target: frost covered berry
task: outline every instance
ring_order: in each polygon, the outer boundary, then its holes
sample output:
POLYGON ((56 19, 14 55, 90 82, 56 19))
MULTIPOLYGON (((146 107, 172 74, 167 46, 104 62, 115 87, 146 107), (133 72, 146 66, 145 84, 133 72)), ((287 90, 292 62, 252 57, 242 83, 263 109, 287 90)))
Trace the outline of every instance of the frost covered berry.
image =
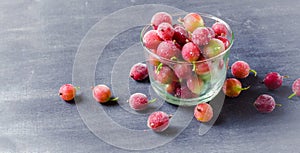
POLYGON ((273 111, 275 107, 276 103, 273 97, 269 95, 265 94, 260 95, 256 100, 255 99, 254 105, 257 110, 258 111, 262 113, 269 113, 273 111))
POLYGON ((280 87, 281 87, 283 80, 283 78, 285 78, 288 76, 281 76, 279 73, 275 72, 272 72, 268 73, 265 77, 263 81, 266 87, 271 90, 274 90, 280 87))
POLYGON ((147 126, 151 129, 156 132, 161 132, 167 129, 169 125, 169 123, 170 115, 166 114, 167 113, 160 111, 156 111, 158 112, 153 112, 148 118, 147 122, 147 126))
POLYGON ((147 65, 142 63, 135 63, 137 64, 133 65, 130 71, 130 77, 137 81, 139 81, 143 80, 148 77, 148 72, 147 65))
POLYGON ((149 104, 156 101, 156 99, 151 100, 149 101, 146 95, 142 93, 135 93, 131 95, 128 101, 131 108, 135 110, 143 110, 147 108, 148 104, 149 104))

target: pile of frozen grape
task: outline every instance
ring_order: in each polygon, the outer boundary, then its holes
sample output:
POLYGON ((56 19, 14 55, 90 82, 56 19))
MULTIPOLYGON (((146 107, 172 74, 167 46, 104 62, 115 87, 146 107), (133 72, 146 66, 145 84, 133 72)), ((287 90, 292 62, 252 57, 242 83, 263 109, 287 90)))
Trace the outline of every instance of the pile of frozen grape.
MULTIPOLYGON (((227 38, 228 33, 228 29, 224 23, 218 22, 213 23, 211 27, 206 25, 200 14, 194 13, 189 13, 182 18, 178 18, 179 24, 174 24, 172 16, 165 12, 159 12, 152 16, 151 23, 152 29, 149 29, 143 36, 142 40, 145 47, 151 52, 159 57, 159 59, 150 54, 147 60, 153 67, 155 72, 153 78, 163 90, 174 97, 186 99, 198 97, 205 92, 204 88, 206 83, 209 84, 211 67, 212 67, 211 63, 206 61, 206 60, 214 57, 222 53, 230 46, 230 42, 227 38), (169 65, 169 61, 173 61, 173 63, 169 65)), ((224 64, 221 60, 219 66, 220 72, 224 65, 224 64)))
MULTIPOLYGON (((152 17, 151 22, 153 29, 147 32, 143 38, 143 44, 150 50, 159 56, 169 60, 182 61, 193 64, 199 61, 216 56, 228 48, 231 44, 226 37, 227 33, 227 28, 223 23, 217 22, 210 27, 205 27, 202 17, 196 13, 190 13, 180 20, 181 24, 172 25, 172 16, 165 12, 158 12, 152 17)), ((203 75, 206 70, 206 65, 195 65, 191 67, 181 64, 175 65, 173 69, 166 66, 160 65, 161 61, 151 61, 157 67, 159 72, 156 77, 157 81, 171 84, 165 89, 170 93, 180 96, 182 98, 191 98, 189 97, 183 97, 187 95, 197 96, 201 89, 203 82, 199 76, 203 75), (172 83, 174 79, 186 79, 186 88, 176 89, 177 84, 172 83), (193 70, 198 76, 188 75, 193 70), (184 92, 189 94, 182 95, 184 92)), ((233 98, 239 96, 241 91, 249 89, 251 87, 242 87, 242 83, 238 79, 247 78, 251 71, 256 77, 256 71, 250 68, 249 64, 244 61, 236 61, 229 67, 234 78, 227 78, 224 83, 222 90, 227 97, 233 98)), ((149 115, 147 122, 147 126, 155 132, 161 132, 168 128, 171 116, 173 116, 161 111, 156 111, 149 115)), ((111 101, 117 101, 119 97, 113 97, 110 88, 102 83, 92 88, 92 95, 96 102, 103 103, 111 101)), ((128 99, 128 103, 131 108, 136 111, 146 110, 149 104, 155 102, 156 99, 149 100, 145 94, 141 93, 133 93, 128 99)), ((262 94, 257 98, 253 104, 256 109, 262 113, 268 113, 272 112, 277 104, 272 96, 266 94, 262 94)), ((194 110, 194 117, 201 122, 209 122, 213 117, 213 109, 209 103, 199 103, 194 110)), ((266 87, 271 90, 275 90, 281 86, 283 81, 287 76, 282 76, 276 72, 270 72, 265 77, 263 81, 266 87)), ((136 63, 130 70, 129 75, 133 80, 139 81, 149 78, 147 65, 143 63, 136 63)), ((76 95, 76 88, 71 84, 64 84, 59 90, 59 95, 64 101, 69 102, 73 100, 76 95)), ((293 93, 288 98, 295 96, 300 96, 300 77, 294 81, 292 88, 293 93)))

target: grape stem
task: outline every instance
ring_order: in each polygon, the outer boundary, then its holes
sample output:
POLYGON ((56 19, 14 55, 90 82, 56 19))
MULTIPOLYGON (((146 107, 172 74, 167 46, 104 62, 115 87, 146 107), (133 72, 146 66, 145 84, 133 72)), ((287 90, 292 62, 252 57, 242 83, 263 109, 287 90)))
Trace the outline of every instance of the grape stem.
POLYGON ((155 72, 157 73, 155 74, 159 74, 159 73, 163 65, 161 62, 157 67, 155 72))
POLYGON ((258 73, 254 70, 252 69, 249 71, 254 73, 254 76, 258 75, 256 74, 258 73))
POLYGON ((283 105, 281 104, 275 104, 276 106, 281 107, 283 105))
POLYGON ((283 76, 281 77, 283 78, 289 78, 289 76, 285 75, 283 76))
POLYGON ((177 59, 177 57, 173 56, 171 59, 171 60, 176 61, 177 59))
POLYGON ((152 103, 156 102, 157 99, 155 98, 150 100, 149 99, 148 103, 152 103))
POLYGON ((112 98, 114 97, 110 98, 109 102, 110 101, 115 102, 116 101, 120 98, 116 97, 112 98))
POLYGON ((193 66, 192 71, 195 71, 196 70, 196 66, 195 62, 192 62, 193 66))
POLYGON ((291 94, 288 98, 290 99, 296 95, 295 91, 294 93, 291 94))
POLYGON ((250 86, 249 86, 245 88, 236 88, 240 91, 246 90, 250 88, 250 86))

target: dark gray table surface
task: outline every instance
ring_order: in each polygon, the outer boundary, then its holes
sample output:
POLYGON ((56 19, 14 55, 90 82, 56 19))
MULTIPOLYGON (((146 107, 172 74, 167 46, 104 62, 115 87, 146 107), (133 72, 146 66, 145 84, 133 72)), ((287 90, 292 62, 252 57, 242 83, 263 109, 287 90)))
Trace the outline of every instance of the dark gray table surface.
MULTIPOLYGON (((83 1, 77 0, 22 0, 18 1, 2 0, 0 4, 0 146, 0 152, 24 152, 28 153, 41 152, 142 152, 270 152, 300 152, 300 98, 286 99, 291 92, 291 83, 300 76, 300 1, 289 0, 285 1, 273 0, 264 0, 242 1, 238 0, 222 1, 215 0, 205 1, 187 0, 183 1, 175 0, 162 1, 128 0, 117 1, 91 0, 83 1), (97 62, 94 75, 94 80, 85 80, 92 85, 102 83, 112 86, 111 77, 119 72, 115 66, 117 61, 123 63, 118 58, 125 50, 130 51, 130 47, 138 45, 140 26, 133 26, 123 19, 131 20, 135 18, 142 21, 147 11, 134 14, 134 8, 149 7, 145 4, 158 4, 181 9, 187 12, 203 12, 212 14, 225 20, 232 28, 235 34, 235 41, 231 50, 230 64, 237 60, 247 61, 258 73, 257 77, 251 75, 246 79, 241 80, 244 86, 251 85, 250 89, 244 92, 237 98, 226 98, 222 110, 216 123, 205 135, 199 135, 199 123, 194 118, 180 134, 169 142, 160 146, 150 149, 133 151, 134 147, 125 148, 107 142, 94 133, 106 131, 106 137, 115 132, 121 136, 112 138, 125 143, 131 143, 123 137, 122 132, 98 128, 94 130, 84 122, 77 108, 85 106, 84 97, 89 95, 83 95, 83 103, 73 104, 63 102, 57 94, 59 88, 62 84, 69 83, 79 78, 83 81, 86 76, 84 72, 74 74, 74 63, 80 66, 80 62, 89 63, 89 57, 84 61, 76 61, 76 53, 80 52, 86 55, 89 51, 80 49, 80 44, 86 41, 88 46, 98 41, 105 40, 110 40, 100 53, 101 48, 92 48, 98 50, 101 56, 97 55, 97 62), (257 96, 263 93, 267 93, 273 96, 283 107, 278 107, 270 114, 259 114, 252 105, 257 96), (271 71, 276 71, 290 78, 285 79, 282 87, 274 91, 267 90, 261 82, 265 74, 271 71), (125 26, 131 27, 115 35, 110 33, 114 28, 125 26), (98 29, 104 34, 100 36, 92 33, 98 29), (101 29, 103 25, 112 29, 101 29), (112 17, 113 23, 107 21, 112 17)), ((121 126, 137 130, 147 130, 145 123, 148 114, 138 114, 126 111, 116 103, 111 105, 99 105, 111 119, 121 126)), ((137 83, 129 79, 125 78, 129 83, 129 92, 142 91, 147 92, 148 82, 137 83)), ((178 107, 168 104, 164 104, 160 109, 170 112, 175 112, 178 107)), ((118 84, 113 90, 121 89, 126 84, 118 84)), ((135 57, 126 61, 142 60, 144 57, 135 57)), ((151 144, 143 144, 143 138, 136 138, 141 140, 142 147, 151 144)), ((104 116, 95 116, 94 121, 104 116)), ((97 109, 86 112, 100 111, 97 109)), ((120 74, 120 77, 128 75, 120 74)))

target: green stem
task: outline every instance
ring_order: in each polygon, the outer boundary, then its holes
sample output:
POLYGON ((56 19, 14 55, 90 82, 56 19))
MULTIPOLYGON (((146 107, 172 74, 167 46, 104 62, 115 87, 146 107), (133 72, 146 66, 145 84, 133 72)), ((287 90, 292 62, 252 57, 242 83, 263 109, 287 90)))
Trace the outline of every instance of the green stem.
POLYGON ((81 88, 78 86, 73 87, 77 90, 79 90, 81 88))
POLYGON ((250 86, 249 86, 245 88, 241 88, 237 87, 236 89, 237 91, 241 91, 246 90, 250 88, 250 86))
POLYGON ((109 101, 115 102, 116 101, 120 98, 116 97, 113 97, 115 98, 111 98, 109 101))
POLYGON ((283 105, 281 104, 275 104, 275 106, 281 107, 283 105))
POLYGON ((291 94, 288 98, 290 99, 296 95, 295 91, 294 93, 291 94))
POLYGON ((285 78, 289 78, 289 76, 285 75, 281 77, 285 78))
POLYGON ((160 63, 157 67, 155 72, 157 73, 155 74, 159 74, 159 73, 163 65, 163 63, 160 63))
POLYGON ((155 98, 148 101, 149 104, 152 103, 156 102, 157 99, 155 98))
POLYGON ((177 59, 174 55, 170 60, 176 61, 177 59))
POLYGON ((249 71, 254 73, 254 76, 258 75, 256 74, 258 73, 254 70, 252 69, 249 71))
POLYGON ((196 70, 196 66, 195 62, 192 62, 193 66, 192 71, 195 71, 196 70))

